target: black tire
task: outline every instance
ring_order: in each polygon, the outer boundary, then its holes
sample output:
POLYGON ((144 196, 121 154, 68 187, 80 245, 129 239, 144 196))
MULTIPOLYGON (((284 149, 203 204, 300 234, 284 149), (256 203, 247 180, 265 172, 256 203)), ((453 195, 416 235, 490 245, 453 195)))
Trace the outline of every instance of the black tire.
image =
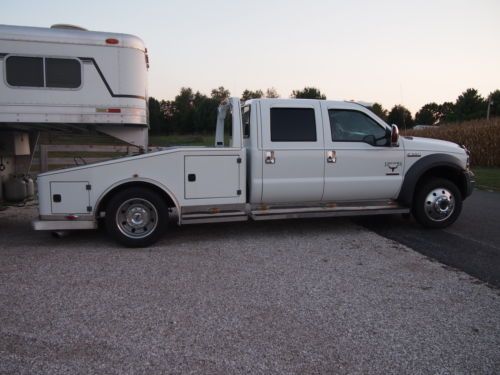
POLYGON ((441 178, 431 178, 418 187, 415 196, 413 204, 412 212, 417 221, 423 226, 427 228, 436 228, 434 229, 444 228, 454 223, 460 214, 462 207, 462 197, 460 192, 456 185, 449 180, 441 178))
POLYGON ((107 231, 112 238, 122 245, 129 247, 145 247, 153 244, 160 239, 166 228, 168 220, 168 208, 162 197, 154 191, 145 188, 133 187, 119 192, 111 198, 107 206, 105 221, 107 231))

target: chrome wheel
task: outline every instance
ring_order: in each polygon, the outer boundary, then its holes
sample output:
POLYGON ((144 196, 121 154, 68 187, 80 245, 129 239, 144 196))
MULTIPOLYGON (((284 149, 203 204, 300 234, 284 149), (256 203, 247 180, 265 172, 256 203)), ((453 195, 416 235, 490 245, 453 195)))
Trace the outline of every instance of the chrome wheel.
POLYGON ((116 224, 121 233, 130 238, 139 239, 146 237, 152 233, 156 228, 158 224, 158 214, 157 210, 153 204, 147 200, 142 198, 134 198, 125 201, 121 204, 116 212, 116 224))
POLYGON ((427 196, 424 203, 424 211, 428 218, 433 221, 438 222, 443 221, 447 219, 453 214, 455 207, 455 199, 452 193, 448 189, 444 188, 436 188, 432 190, 427 196))

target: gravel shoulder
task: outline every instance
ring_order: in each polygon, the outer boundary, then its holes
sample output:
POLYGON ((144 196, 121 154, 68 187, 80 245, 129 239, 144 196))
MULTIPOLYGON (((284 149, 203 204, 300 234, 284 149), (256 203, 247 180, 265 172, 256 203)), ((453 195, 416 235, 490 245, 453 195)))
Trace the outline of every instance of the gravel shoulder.
POLYGON ((119 248, 100 231, 76 233, 62 239, 53 239, 46 233, 31 231, 29 222, 36 214, 32 207, 0 211, 0 373, 33 374, 145 373, 194 374, 356 374, 398 374, 405 373, 436 374, 491 374, 500 372, 500 293, 464 273, 432 261, 400 244, 380 236, 347 220, 322 220, 240 223, 178 227, 172 225, 167 236, 153 248, 143 250, 119 248))

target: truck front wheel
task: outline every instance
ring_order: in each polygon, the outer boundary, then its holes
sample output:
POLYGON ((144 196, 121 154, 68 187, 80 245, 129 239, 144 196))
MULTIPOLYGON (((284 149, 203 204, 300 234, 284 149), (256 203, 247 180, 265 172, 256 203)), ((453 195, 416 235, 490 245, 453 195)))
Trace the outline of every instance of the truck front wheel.
POLYGON ((413 205, 413 213, 417 221, 426 228, 444 228, 454 223, 458 217, 462 208, 462 199, 460 191, 454 183, 446 179, 438 178, 432 178, 423 184, 416 193, 413 205))
POLYGON ((138 187, 132 187, 117 193, 109 202, 107 206, 105 219, 107 232, 118 242, 123 245, 129 247, 146 247, 156 242, 161 236, 167 224, 168 218, 168 208, 161 196, 154 191, 138 187))

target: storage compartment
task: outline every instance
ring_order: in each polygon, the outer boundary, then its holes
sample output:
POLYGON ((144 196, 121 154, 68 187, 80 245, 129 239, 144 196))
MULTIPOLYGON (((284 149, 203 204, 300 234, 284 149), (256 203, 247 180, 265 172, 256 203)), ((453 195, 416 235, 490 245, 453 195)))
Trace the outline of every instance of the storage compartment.
POLYGON ((51 206, 53 214, 87 214, 91 211, 90 204, 90 186, 88 182, 83 181, 79 182, 50 182, 51 198, 51 206))
POLYGON ((215 198, 226 198, 241 196, 240 175, 241 160, 238 155, 224 156, 219 155, 215 156, 185 156, 185 199, 215 198))

